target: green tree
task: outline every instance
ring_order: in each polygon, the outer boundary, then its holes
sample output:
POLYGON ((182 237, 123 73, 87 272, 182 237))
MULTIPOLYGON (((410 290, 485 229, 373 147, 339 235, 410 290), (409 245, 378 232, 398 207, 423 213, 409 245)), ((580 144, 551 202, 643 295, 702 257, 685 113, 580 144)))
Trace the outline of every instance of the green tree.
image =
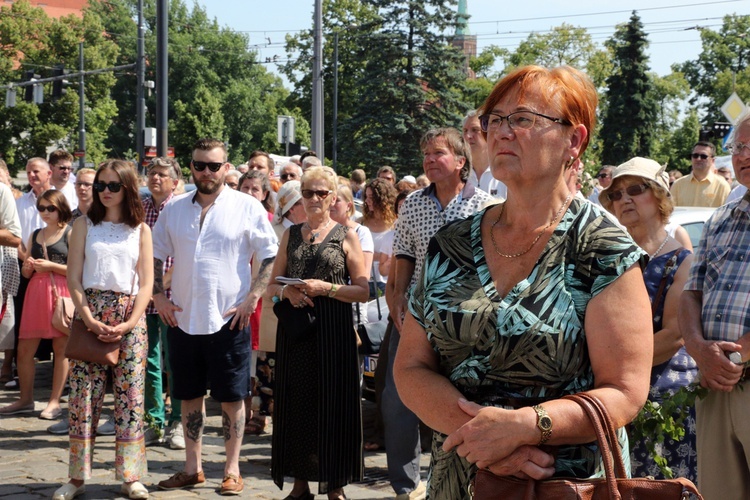
POLYGON ((724 17, 721 29, 717 32, 706 28, 700 30, 702 45, 702 51, 696 60, 691 60, 673 66, 673 70, 682 72, 694 91, 690 102, 701 110, 703 124, 710 127, 714 122, 727 120, 719 109, 735 90, 747 105, 750 100, 750 39, 750 15, 730 15, 724 17))
POLYGON ((351 118, 342 124, 342 136, 348 145, 341 155, 353 165, 363 165, 371 171, 383 164, 390 164, 401 174, 417 172, 422 161, 419 146, 419 138, 430 128, 459 124, 462 116, 470 106, 463 100, 465 76, 463 69, 464 55, 449 43, 449 38, 442 34, 455 32, 457 16, 451 3, 440 0, 404 0, 400 1, 370 0, 370 4, 378 8, 382 23, 379 29, 370 36, 362 38, 355 56, 367 62, 357 81, 360 99, 351 118))
MULTIPOLYGON (((189 162, 192 144, 202 135, 211 135, 224 140, 229 144, 230 161, 243 163, 254 149, 263 149, 272 153, 283 153, 283 146, 276 142, 276 115, 288 113, 284 104, 289 92, 283 87, 281 79, 269 73, 258 59, 257 52, 250 47, 247 35, 221 27, 197 3, 188 8, 183 0, 171 0, 169 16, 169 140, 182 164, 189 162)), ((113 91, 120 113, 110 129, 110 142, 113 149, 122 152, 135 149, 135 118, 136 84, 135 73, 121 76, 113 91)), ((95 0, 91 8, 101 13, 109 30, 117 34, 116 39, 126 46, 127 59, 132 63, 136 56, 136 0, 95 0)), ((156 26, 156 8, 154 0, 145 0, 144 5, 145 29, 145 45, 147 57, 147 80, 155 80, 156 26)), ((147 98, 147 127, 155 123, 156 95, 147 98)), ((299 116, 297 131, 298 136, 308 129, 299 116)))
MULTIPOLYGON (((351 168, 350 160, 348 139, 342 140, 342 124, 350 119, 357 107, 361 97, 358 85, 365 66, 366 58, 362 58, 357 48, 380 26, 376 8, 361 0, 323 0, 323 87, 325 138, 324 152, 318 152, 320 156, 332 157, 333 122, 334 52, 335 33, 338 33, 338 155, 340 171, 347 171, 351 168), (345 163, 341 163, 342 155, 345 163)), ((291 109, 298 108, 304 117, 310 117, 312 112, 312 86, 313 30, 306 30, 294 35, 288 35, 286 39, 286 51, 289 59, 280 69, 295 89, 286 100, 286 106, 291 109)), ((297 133, 297 144, 301 142, 297 133)))
MULTIPOLYGON (((62 62, 69 69, 75 71, 78 67, 79 42, 84 41, 84 57, 87 70, 112 67, 119 50, 115 42, 105 35, 101 19, 94 13, 85 13, 83 17, 69 16, 58 19, 49 18, 42 9, 32 7, 27 0, 21 0, 0 9, 0 81, 9 82, 20 81, 25 71, 32 70, 43 77, 51 76, 51 67, 62 62)), ((51 101, 51 85, 45 84, 45 102, 39 105, 24 102, 23 89, 19 89, 16 108, 0 108, 0 120, 4 125, 0 130, 0 152, 14 172, 23 166, 30 156, 45 156, 49 146, 63 147, 70 150, 78 148, 78 95, 72 88, 58 101, 51 101)), ((108 151, 103 141, 116 109, 108 91, 115 79, 110 72, 86 77, 85 83, 87 146, 87 161, 95 162, 104 158, 108 151)))
POLYGON ((614 71, 606 80, 607 87, 606 96, 608 103, 600 133, 602 140, 602 154, 601 158, 604 163, 617 165, 634 156, 651 156, 657 117, 657 105, 654 94, 654 84, 649 73, 648 58, 645 52, 648 42, 639 17, 634 10, 628 24, 618 26, 613 38, 606 42, 613 52, 614 71))

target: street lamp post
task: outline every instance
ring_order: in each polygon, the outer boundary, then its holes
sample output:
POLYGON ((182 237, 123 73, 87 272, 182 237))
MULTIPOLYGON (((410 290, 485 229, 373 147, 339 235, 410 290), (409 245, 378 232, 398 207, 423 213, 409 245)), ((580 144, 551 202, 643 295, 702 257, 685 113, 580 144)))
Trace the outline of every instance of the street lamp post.
POLYGON ((312 92, 312 111, 311 122, 312 147, 322 159, 325 155, 324 149, 323 88, 322 55, 322 0, 315 0, 314 26, 312 92))
POLYGON ((332 137, 332 154, 333 170, 337 173, 337 137, 338 133, 337 129, 338 125, 338 49, 339 35, 338 31, 334 31, 334 70, 333 93, 332 137))

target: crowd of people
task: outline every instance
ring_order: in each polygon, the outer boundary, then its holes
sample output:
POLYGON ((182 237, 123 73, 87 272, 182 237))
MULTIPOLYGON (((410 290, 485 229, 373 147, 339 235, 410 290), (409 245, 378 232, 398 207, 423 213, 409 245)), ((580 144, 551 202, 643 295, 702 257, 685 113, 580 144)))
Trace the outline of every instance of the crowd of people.
POLYGON ((520 478, 593 477, 601 468, 593 427, 580 407, 563 396, 585 391, 601 400, 613 418, 624 460, 633 476, 662 476, 662 468, 643 441, 628 439, 627 428, 647 400, 659 405, 683 387, 700 384, 709 394, 688 409, 683 439, 667 439, 658 451, 676 475, 695 481, 707 498, 746 498, 750 484, 745 452, 750 443, 742 418, 750 402, 741 389, 750 352, 748 307, 750 276, 745 262, 750 206, 750 114, 742 115, 727 142, 735 173, 727 179, 715 166, 716 146, 697 141, 690 154, 692 173, 679 177, 652 159, 637 157, 600 168, 592 180, 584 176, 581 160, 596 124, 597 94, 588 77, 573 68, 525 66, 499 80, 482 107, 466 114, 461 127, 427 130, 420 142, 422 173, 399 178, 395 168, 382 165, 370 180, 361 168, 342 178, 311 152, 278 166, 266 152, 254 151, 244 165, 231 166, 223 141, 203 137, 192 148, 189 170, 195 189, 184 193, 183 168, 172 158, 153 158, 141 180, 130 162, 114 159, 72 175, 72 155, 62 150, 27 161, 28 193, 15 191, 6 170, 0 169, 0 236, 2 382, 19 387, 19 398, 0 409, 0 415, 34 415, 34 363, 43 339, 50 343, 54 362, 50 399, 37 417, 54 421, 48 432, 69 435, 69 481, 54 492, 54 500, 69 500, 85 493, 97 433, 115 435, 115 474, 128 498, 148 498, 146 447, 159 442, 185 451, 184 467, 156 487, 173 491, 206 483, 201 454, 207 394, 220 403, 226 458, 219 494, 238 495, 245 489, 239 465, 243 435, 265 433, 268 417, 273 419, 271 475, 280 489, 291 479, 287 500, 314 498, 311 483, 331 500, 345 498, 345 485, 363 479, 363 451, 385 448, 389 478, 397 500, 467 499, 477 469, 520 478), (378 364, 378 434, 366 440, 362 430, 360 337, 356 333, 370 302, 383 300, 387 321, 378 364), (67 329, 52 326, 63 299, 71 299, 77 320, 100 342, 120 347, 112 368, 75 353, 66 359, 67 329), (717 207, 695 249, 684 229, 669 220, 675 206, 717 207), (111 419, 101 421, 108 379, 115 396, 111 419), (420 453, 431 448, 429 482, 420 480, 420 453), (60 402, 69 386, 67 419, 60 402))

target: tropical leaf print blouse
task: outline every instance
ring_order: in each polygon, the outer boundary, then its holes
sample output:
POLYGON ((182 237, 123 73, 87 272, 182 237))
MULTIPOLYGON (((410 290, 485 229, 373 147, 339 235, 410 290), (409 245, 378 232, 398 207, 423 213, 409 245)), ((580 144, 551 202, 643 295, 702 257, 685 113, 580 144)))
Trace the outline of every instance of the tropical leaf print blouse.
MULTIPOLYGON (((508 398, 555 399, 567 394, 588 390, 595 385, 585 339, 584 321, 588 302, 621 275, 644 255, 626 232, 614 225, 598 206, 574 198, 529 276, 514 286, 505 298, 499 295, 492 281, 481 242, 480 226, 485 209, 466 219, 449 224, 436 233, 429 245, 423 271, 410 300, 410 311, 427 333, 428 339, 439 357, 440 370, 468 399, 484 405, 505 406, 508 398)), ((469 464, 454 453, 444 453, 441 448, 445 436, 435 433, 430 482, 431 498, 463 498, 474 471, 469 464)), ((600 462, 596 445, 557 447, 556 475, 583 477, 595 476, 600 462)), ((624 458, 629 455, 626 434, 620 430, 624 458)))

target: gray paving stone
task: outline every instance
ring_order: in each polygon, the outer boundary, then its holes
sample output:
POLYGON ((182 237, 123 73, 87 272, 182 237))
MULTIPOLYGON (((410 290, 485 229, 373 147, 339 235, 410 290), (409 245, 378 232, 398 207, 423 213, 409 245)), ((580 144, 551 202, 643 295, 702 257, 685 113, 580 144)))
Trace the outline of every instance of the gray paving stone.
MULTIPOLYGON (((68 480, 68 436, 54 436, 46 433, 46 428, 54 422, 37 419, 39 415, 0 417, 0 498, 25 499, 49 499, 57 488, 68 480)), ((207 398, 207 424, 203 442, 203 466, 207 476, 207 486, 193 490, 161 491, 156 486, 158 482, 181 470, 184 464, 184 450, 172 450, 165 445, 147 447, 149 474, 142 482, 149 488, 152 499, 221 499, 217 491, 221 481, 224 463, 224 444, 219 432, 221 425, 220 407, 212 400, 207 398)), ((241 454, 240 469, 245 481, 245 491, 238 497, 265 500, 284 498, 291 489, 292 479, 288 477, 281 492, 270 478, 272 421, 268 421, 267 432, 259 436, 246 436, 241 454)), ((114 472, 114 437, 97 437, 91 478, 88 482, 84 500, 122 498, 114 472)), ((387 480, 387 470, 385 452, 365 452, 365 481, 345 487, 347 498, 354 500, 393 498, 394 494, 387 480)), ((51 362, 37 363, 35 394, 37 410, 41 410, 48 396, 51 379, 51 362)), ((18 391, 0 390, 0 407, 18 398, 18 391)), ((112 393, 107 393, 103 410, 107 415, 112 413, 112 393)), ((429 457, 425 453, 422 457, 422 472, 425 479, 429 457)), ((311 484, 312 492, 317 493, 317 484, 311 484)), ((322 500, 326 496, 315 495, 322 500)))

